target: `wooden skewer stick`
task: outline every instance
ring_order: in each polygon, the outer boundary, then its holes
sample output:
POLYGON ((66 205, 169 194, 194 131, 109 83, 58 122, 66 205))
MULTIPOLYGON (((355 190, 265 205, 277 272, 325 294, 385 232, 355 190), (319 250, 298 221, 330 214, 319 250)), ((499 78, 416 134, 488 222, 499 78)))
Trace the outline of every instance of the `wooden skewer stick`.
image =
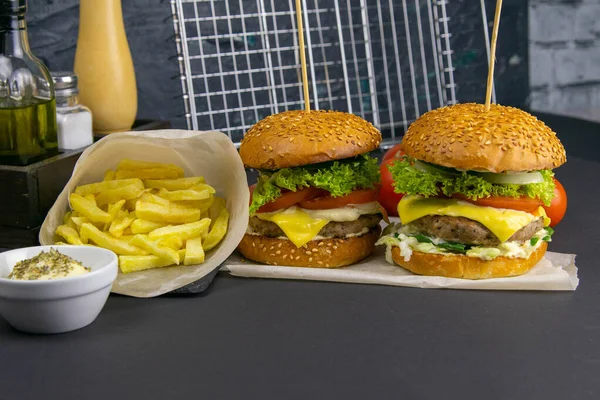
POLYGON ((305 106, 305 111, 310 112, 310 107, 309 88, 308 84, 306 59, 304 45, 304 36, 302 18, 303 14, 302 13, 301 0, 296 0, 296 12, 298 28, 299 46, 300 56, 301 60, 302 74, 302 81, 304 94, 305 106))
POLYGON ((496 46, 498 34, 499 24, 502 5, 502 0, 497 0, 496 6, 492 33, 490 54, 486 94, 485 111, 489 111, 491 103, 492 92, 494 71, 496 46))

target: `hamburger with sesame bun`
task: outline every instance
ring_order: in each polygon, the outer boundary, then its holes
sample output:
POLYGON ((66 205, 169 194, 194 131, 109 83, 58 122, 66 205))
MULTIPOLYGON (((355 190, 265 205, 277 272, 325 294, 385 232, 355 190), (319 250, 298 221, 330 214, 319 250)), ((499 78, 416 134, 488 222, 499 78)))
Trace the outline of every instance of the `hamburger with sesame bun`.
POLYGON ((381 141, 381 134, 373 125, 359 117, 348 113, 327 111, 288 111, 267 117, 254 125, 246 134, 240 145, 240 155, 245 166, 259 170, 258 182, 250 187, 251 195, 249 227, 238 248, 244 257, 264 264, 324 268, 335 268, 352 264, 370 255, 381 232, 380 222, 385 212, 377 202, 380 178, 377 159, 366 154, 378 148, 381 141))
POLYGON ((444 107, 424 114, 410 126, 403 138, 402 145, 406 154, 388 167, 393 179, 396 193, 404 194, 397 206, 400 223, 388 227, 378 242, 387 246, 386 256, 389 262, 397 264, 417 274, 472 279, 514 276, 528 272, 544 256, 555 225, 561 220, 566 208, 566 193, 551 171, 566 161, 565 150, 555 133, 541 121, 526 112, 516 108, 492 104, 488 112, 483 105, 470 103, 444 107))

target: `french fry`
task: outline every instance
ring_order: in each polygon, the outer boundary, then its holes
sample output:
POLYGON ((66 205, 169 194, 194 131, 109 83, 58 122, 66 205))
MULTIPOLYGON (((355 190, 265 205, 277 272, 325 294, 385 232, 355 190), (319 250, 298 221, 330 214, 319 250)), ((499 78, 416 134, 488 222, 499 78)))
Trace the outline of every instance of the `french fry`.
POLYGON ((141 196, 144 191, 134 184, 129 185, 112 189, 108 189, 104 191, 99 193, 96 198, 96 201, 99 206, 117 202, 124 199, 125 200, 135 199, 141 196))
POLYGON ((81 245, 84 243, 80 239, 78 234, 76 230, 66 225, 61 225, 56 228, 56 234, 64 238, 68 244, 75 245, 81 245))
POLYGON ((113 220, 118 214, 121 210, 126 200, 122 199, 112 204, 108 204, 108 210, 107 212, 112 216, 113 220))
POLYGON ((151 179, 143 181, 146 188, 156 188, 158 189, 163 188, 170 191, 190 189, 194 186, 205 182, 204 178, 200 176, 196 177, 190 177, 174 179, 160 180, 155 180, 151 179))
POLYGON ((116 179, 138 178, 143 180, 152 179, 168 179, 183 178, 183 170, 169 167, 170 168, 154 168, 131 170, 117 170, 116 175, 116 179))
POLYGON ((200 209, 187 209, 171 208, 160 205, 142 201, 138 201, 136 204, 136 213, 138 217, 146 220, 158 222, 173 223, 173 224, 186 223, 198 221, 200 217, 200 209))
POLYGON ((209 218, 211 219, 211 229, 215 222, 216 220, 220 214, 222 209, 227 207, 224 199, 215 196, 214 200, 208 211, 209 218))
POLYGON ((76 230, 78 229, 77 225, 73 222, 72 217, 73 212, 69 212, 67 213, 66 213, 63 219, 63 224, 71 228, 76 230))
POLYGON ((110 181, 115 180, 115 171, 113 170, 107 170, 104 176, 103 181, 110 181))
POLYGON ((207 191, 211 194, 215 194, 216 192, 216 190, 211 186, 207 184, 201 183, 192 187, 191 190, 198 191, 200 192, 207 191))
POLYGON ((207 230, 210 224, 210 219, 204 219, 196 222, 179 225, 162 227, 152 231, 149 233, 149 237, 154 239, 167 237, 172 236, 176 236, 180 238, 185 241, 200 235, 203 231, 207 230))
POLYGON ((117 238, 121 237, 123 235, 123 231, 131 225, 134 220, 134 218, 130 216, 128 212, 123 210, 112 222, 110 226, 109 231, 111 235, 117 238))
POLYGON ((227 231, 228 226, 229 214, 228 210, 223 206, 220 211, 219 216, 217 217, 206 238, 202 245, 204 250, 204 251, 208 251, 215 247, 223 238, 227 231))
POLYGON ((96 198, 94 194, 89 194, 84 196, 85 199, 97 206, 96 198))
MULTIPOLYGON (((107 211, 111 216, 113 222, 115 218, 116 218, 125 203, 125 199, 122 199, 117 202, 112 204, 108 204, 107 211)), ((109 223, 105 223, 103 230, 105 231, 109 229, 110 225, 109 223)))
POLYGON ((170 248, 174 250, 180 250, 183 245, 183 241, 180 237, 174 236, 168 236, 158 240, 158 244, 161 246, 170 248))
POLYGON ((114 238, 111 235, 101 231, 92 224, 86 223, 81 226, 80 233, 80 237, 84 236, 88 239, 93 241, 97 245, 110 250, 120 255, 146 255, 147 252, 132 245, 125 241, 114 238))
POLYGON ((153 194, 148 192, 145 192, 140 198, 140 200, 155 204, 158 204, 167 207, 171 206, 170 205, 170 201, 162 197, 153 194))
POLYGON ((102 223, 110 222, 112 218, 110 214, 104 211, 99 208, 91 201, 75 193, 70 194, 70 203, 73 210, 77 211, 80 215, 85 217, 94 222, 104 222, 102 223))
MULTIPOLYGON (((166 260, 160 257, 152 255, 148 255, 144 256, 119 256, 119 265, 122 273, 128 273, 140 271, 149 269, 158 268, 164 267, 172 265, 169 260, 166 260)), ((183 249, 178 252, 180 259, 184 259, 185 255, 185 249, 183 249)))
POLYGON ((102 192, 108 190, 131 185, 136 185, 140 190, 144 188, 143 182, 139 179, 121 179, 119 180, 114 180, 88 184, 76 187, 74 192, 80 195, 84 196, 88 194, 94 194, 102 192))
POLYGON ((170 248, 161 246, 156 242, 151 240, 147 236, 143 235, 135 235, 130 242, 131 244, 149 252, 154 255, 170 261, 171 264, 175 264, 179 265, 180 261, 179 254, 174 250, 170 248))
POLYGON ((73 212, 69 211, 68 212, 67 211, 63 217, 63 224, 67 224, 70 219, 72 215, 72 213, 73 212))
POLYGON ((108 225, 105 223, 94 222, 84 217, 72 217, 72 220, 76 227, 76 229, 79 233, 82 224, 86 223, 90 223, 95 226, 100 230, 105 230, 104 227, 108 225))
POLYGON ((202 245, 202 241, 200 237, 199 237, 188 240, 186 243, 186 251, 184 259, 184 265, 190 265, 203 263, 205 258, 205 254, 202 245))
POLYGON ((183 169, 173 164, 169 164, 163 163, 146 161, 127 159, 122 159, 117 166, 117 170, 134 170, 160 168, 168 168, 180 171, 183 177, 183 169))
POLYGON ((170 201, 178 201, 199 200, 203 200, 207 199, 211 197, 211 193, 207 190, 200 191, 192 190, 183 190, 169 191, 165 189, 160 189, 158 196, 159 196, 170 201))
POLYGON ((138 218, 134 220, 130 227, 133 234, 141 234, 148 233, 156 229, 166 226, 165 223, 150 221, 138 218))
POLYGON ((200 209, 202 213, 209 209, 212 204, 214 200, 214 196, 210 196, 210 197, 204 200, 195 200, 177 201, 173 201, 170 203, 171 207, 178 208, 195 208, 200 209))

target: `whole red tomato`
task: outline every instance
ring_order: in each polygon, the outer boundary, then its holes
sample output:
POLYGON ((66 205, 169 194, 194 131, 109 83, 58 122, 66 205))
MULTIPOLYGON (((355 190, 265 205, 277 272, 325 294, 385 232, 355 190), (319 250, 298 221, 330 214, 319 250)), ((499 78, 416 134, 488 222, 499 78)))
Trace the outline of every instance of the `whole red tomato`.
POLYGON ((387 150, 382 159, 382 163, 387 160, 391 158, 399 158, 403 155, 405 154, 402 147, 402 143, 400 143, 387 150))
POLYGON ((398 216, 397 206, 400 200, 403 196, 403 194, 394 193, 393 179, 391 174, 388 169, 388 165, 392 164, 398 159, 394 158, 388 158, 387 160, 383 161, 380 167, 382 185, 379 196, 378 201, 386 210, 390 216, 398 216))
POLYGON ((565 190, 561 183, 557 179, 553 178, 555 185, 554 197, 552 201, 550 206, 542 206, 545 210, 547 215, 551 220, 550 226, 553 227, 557 225, 563 218, 566 212, 567 206, 567 195, 565 190))

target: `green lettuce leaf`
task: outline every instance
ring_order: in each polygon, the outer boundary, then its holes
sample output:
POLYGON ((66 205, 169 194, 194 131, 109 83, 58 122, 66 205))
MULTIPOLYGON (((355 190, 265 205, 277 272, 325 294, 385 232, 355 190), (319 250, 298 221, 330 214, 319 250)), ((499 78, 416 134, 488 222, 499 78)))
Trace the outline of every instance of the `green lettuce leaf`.
POLYGON ((400 193, 428 196, 435 196, 441 193, 447 196, 455 194, 461 194, 473 200, 491 196, 501 196, 517 198, 523 196, 540 199, 545 204, 549 206, 554 195, 555 184, 552 178, 554 174, 549 170, 539 170, 543 177, 543 182, 523 185, 513 184, 493 184, 476 175, 466 172, 462 172, 455 176, 446 176, 436 172, 427 172, 416 169, 411 166, 411 160, 406 157, 397 161, 388 167, 394 181, 395 192, 400 193))
POLYGON ((253 193, 250 209, 250 215, 254 214, 260 207, 276 199, 281 196, 281 188, 293 191, 310 186, 326 190, 334 197, 338 197, 346 195, 358 188, 373 188, 375 184, 380 183, 380 176, 378 160, 367 155, 362 155, 354 158, 309 166, 286 168, 275 171, 260 171, 257 185, 253 193))

